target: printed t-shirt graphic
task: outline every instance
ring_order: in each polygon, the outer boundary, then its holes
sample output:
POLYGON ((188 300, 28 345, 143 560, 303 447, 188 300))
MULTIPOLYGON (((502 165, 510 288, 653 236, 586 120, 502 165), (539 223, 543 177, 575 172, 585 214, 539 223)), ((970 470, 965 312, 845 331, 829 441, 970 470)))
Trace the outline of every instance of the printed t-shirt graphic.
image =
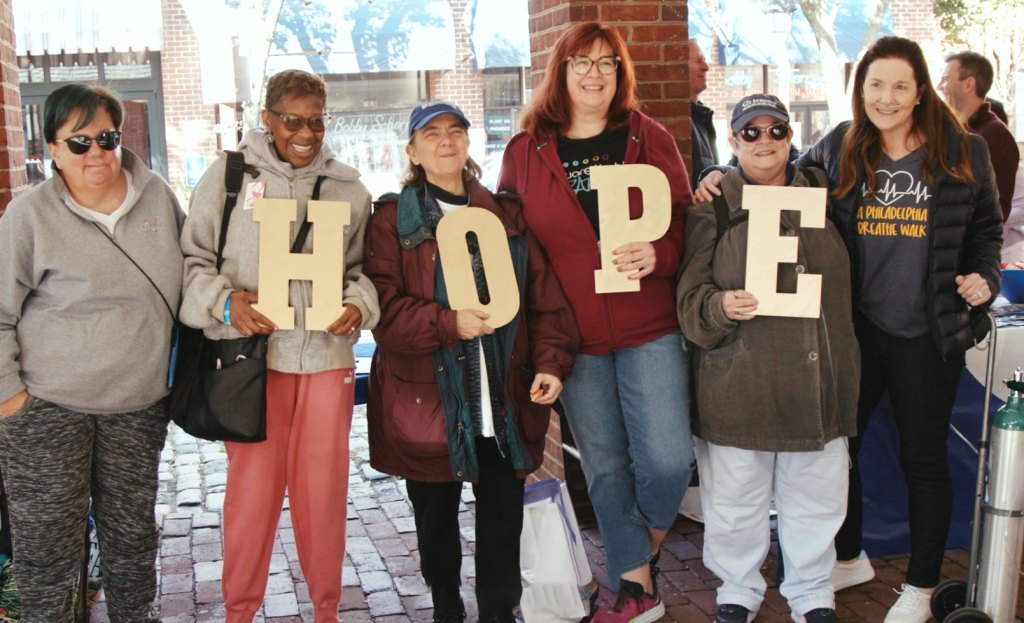
POLYGON ((596 136, 584 139, 571 139, 563 136, 558 139, 558 153, 568 180, 592 226, 599 237, 598 203, 597 192, 591 189, 590 167, 596 165, 623 164, 628 130, 607 130, 596 136))
POLYGON ((932 204, 932 189, 923 177, 923 154, 919 148, 895 162, 883 154, 880 168, 876 172, 876 188, 872 190, 862 185, 860 201, 855 218, 861 280, 857 294, 857 306, 868 318, 889 335, 909 338, 921 336, 928 332, 927 300, 926 296, 929 216, 932 204))

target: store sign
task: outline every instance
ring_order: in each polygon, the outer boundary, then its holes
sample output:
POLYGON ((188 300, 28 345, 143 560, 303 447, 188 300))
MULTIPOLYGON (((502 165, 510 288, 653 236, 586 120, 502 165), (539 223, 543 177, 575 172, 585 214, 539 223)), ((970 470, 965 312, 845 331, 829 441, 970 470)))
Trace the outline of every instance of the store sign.
POLYGON ((512 115, 508 113, 485 115, 484 120, 485 131, 490 136, 511 136, 513 133, 512 115))
POLYGON ((390 112, 383 113, 333 113, 329 127, 329 131, 351 134, 367 134, 385 132, 399 132, 404 135, 407 131, 408 125, 408 113, 390 112))

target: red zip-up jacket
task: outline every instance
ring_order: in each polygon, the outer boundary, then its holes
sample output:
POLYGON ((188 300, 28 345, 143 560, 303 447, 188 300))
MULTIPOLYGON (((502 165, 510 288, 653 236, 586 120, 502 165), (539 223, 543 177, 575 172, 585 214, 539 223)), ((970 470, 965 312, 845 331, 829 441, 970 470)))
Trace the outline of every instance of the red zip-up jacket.
MULTIPOLYGON (((596 355, 608 354, 617 349, 635 347, 679 330, 675 307, 675 282, 683 251, 685 211, 693 203, 688 174, 673 137, 660 123, 638 111, 631 118, 624 164, 650 164, 664 172, 670 185, 672 216, 668 232, 653 244, 657 256, 654 272, 642 279, 640 292, 596 294, 593 272, 601 267, 598 238, 566 177, 557 149, 557 136, 539 137, 521 132, 508 143, 503 157, 499 188, 521 196, 527 225, 546 253, 573 310, 581 338, 581 353, 596 355)), ((640 193, 632 192, 629 215, 634 219, 643 214, 640 193)))

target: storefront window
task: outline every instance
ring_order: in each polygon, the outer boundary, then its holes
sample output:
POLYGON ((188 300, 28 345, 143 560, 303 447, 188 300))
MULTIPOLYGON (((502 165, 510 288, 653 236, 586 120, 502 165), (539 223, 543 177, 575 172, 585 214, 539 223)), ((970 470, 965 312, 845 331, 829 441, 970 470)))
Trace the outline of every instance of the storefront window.
POLYGON ((425 81, 421 72, 384 72, 368 74, 324 75, 328 90, 327 107, 332 117, 325 141, 339 160, 359 170, 363 182, 375 199, 384 192, 398 191, 405 164, 405 147, 408 141, 407 127, 410 110, 426 97, 425 81))
POLYGON ((504 150, 505 145, 518 128, 518 119, 523 103, 523 73, 521 68, 502 68, 498 69, 488 69, 483 72, 484 127, 487 137, 487 153, 491 154, 504 150))

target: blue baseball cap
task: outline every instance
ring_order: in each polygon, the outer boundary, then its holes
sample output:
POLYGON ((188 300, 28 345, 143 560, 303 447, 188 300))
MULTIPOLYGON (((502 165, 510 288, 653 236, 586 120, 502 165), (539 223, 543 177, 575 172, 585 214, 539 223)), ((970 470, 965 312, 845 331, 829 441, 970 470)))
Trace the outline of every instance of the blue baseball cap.
POLYGON ((413 134, 439 115, 450 114, 456 117, 468 128, 471 124, 463 112, 458 106, 443 100, 432 100, 419 104, 412 110, 408 124, 409 136, 411 138, 413 134))

